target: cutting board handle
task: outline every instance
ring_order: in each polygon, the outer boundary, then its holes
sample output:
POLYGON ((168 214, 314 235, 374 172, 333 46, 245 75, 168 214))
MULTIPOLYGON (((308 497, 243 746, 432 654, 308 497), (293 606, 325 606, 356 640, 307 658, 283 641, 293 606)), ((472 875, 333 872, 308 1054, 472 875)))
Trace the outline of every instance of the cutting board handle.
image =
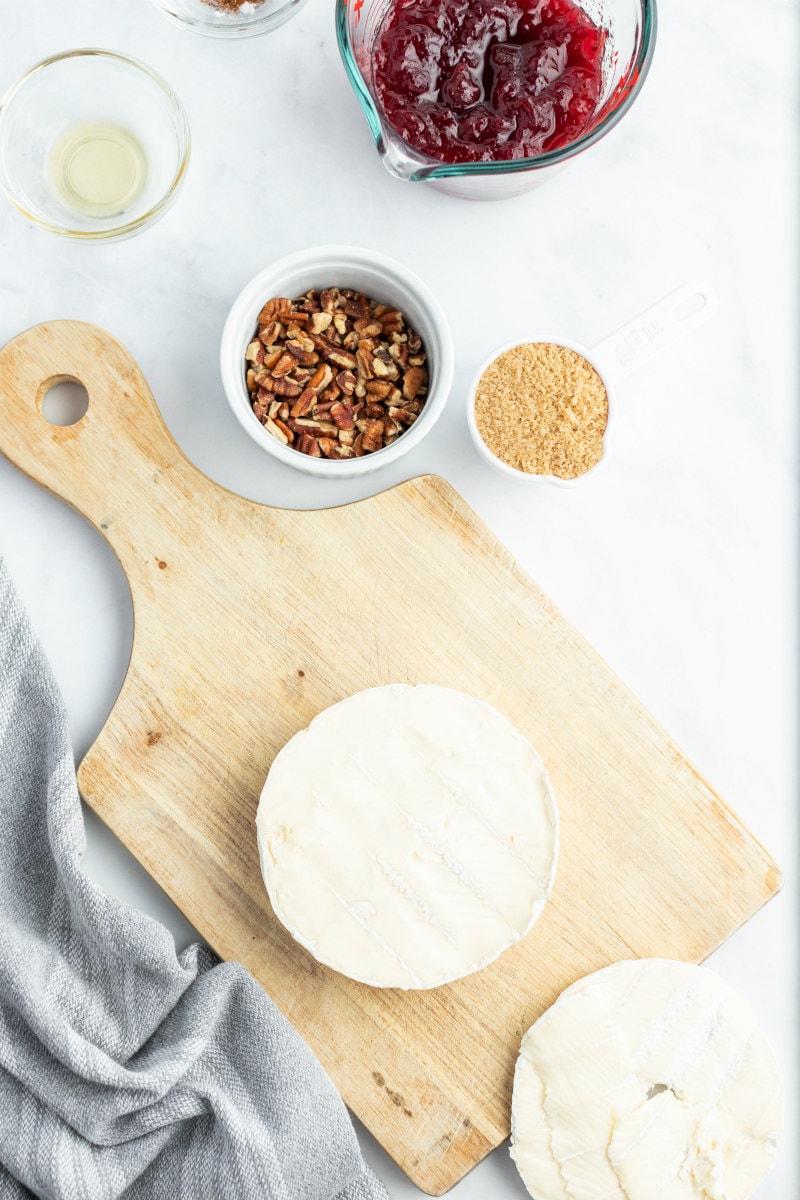
POLYGON ((156 475, 167 484, 174 474, 192 470, 166 429, 143 375, 125 348, 103 329, 82 322, 59 320, 32 327, 9 342, 0 352, 0 452, 32 479, 71 504, 115 542, 108 532, 126 500, 135 502, 138 487, 140 503, 146 485, 147 505, 158 504, 160 492, 150 485, 156 475), (43 400, 51 387, 66 380, 81 383, 88 393, 88 410, 74 425, 52 425, 44 415, 43 400))

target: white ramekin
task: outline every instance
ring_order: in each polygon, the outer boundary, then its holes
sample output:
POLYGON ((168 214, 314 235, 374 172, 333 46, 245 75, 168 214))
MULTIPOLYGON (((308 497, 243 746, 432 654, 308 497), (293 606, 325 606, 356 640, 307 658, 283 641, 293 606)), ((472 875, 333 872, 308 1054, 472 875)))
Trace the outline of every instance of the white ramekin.
POLYGON ((223 330, 220 361, 224 392, 239 423, 260 447, 281 462, 312 475, 331 478, 360 476, 392 463, 418 444, 439 418, 452 386, 454 359, 452 338, 445 314, 433 294, 415 274, 400 263, 380 253, 354 246, 331 245, 312 248, 281 258, 258 274, 246 285, 233 304, 223 330), (416 422, 389 446, 359 458, 333 460, 312 458, 281 443, 266 431, 254 414, 246 386, 245 350, 255 334, 259 311, 269 299, 283 296, 294 299, 313 287, 318 289, 335 287, 356 289, 376 301, 396 306, 422 340, 427 356, 429 388, 425 403, 416 422))
POLYGON ((615 418, 616 404, 615 393, 607 370, 590 351, 580 344, 566 337, 537 336, 508 343, 495 350, 481 365, 474 377, 470 391, 468 406, 468 426, 474 444, 481 458, 504 476, 534 484, 547 484, 565 488, 573 488, 596 476, 607 465, 612 430, 615 418), (603 438, 603 451, 600 460, 589 470, 574 478, 566 479, 555 476, 526 472, 513 467, 501 460, 488 448, 479 431, 475 416, 475 398, 479 382, 487 368, 502 354, 517 346, 546 343, 565 347, 582 356, 597 372, 605 389, 608 403, 608 416, 603 438))

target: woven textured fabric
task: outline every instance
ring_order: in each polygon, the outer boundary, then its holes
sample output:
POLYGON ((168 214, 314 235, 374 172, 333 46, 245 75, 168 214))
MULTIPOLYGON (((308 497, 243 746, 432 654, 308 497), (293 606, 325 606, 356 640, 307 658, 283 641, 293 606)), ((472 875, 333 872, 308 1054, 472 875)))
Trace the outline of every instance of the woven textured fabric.
POLYGON ((312 1053, 249 974, 237 963, 220 963, 198 945, 177 956, 171 934, 158 923, 107 894, 81 871, 85 837, 66 715, 48 665, 0 561, 0 1200, 33 1195, 61 1200, 334 1200, 388 1200, 387 1192, 363 1162, 345 1106, 312 1053))

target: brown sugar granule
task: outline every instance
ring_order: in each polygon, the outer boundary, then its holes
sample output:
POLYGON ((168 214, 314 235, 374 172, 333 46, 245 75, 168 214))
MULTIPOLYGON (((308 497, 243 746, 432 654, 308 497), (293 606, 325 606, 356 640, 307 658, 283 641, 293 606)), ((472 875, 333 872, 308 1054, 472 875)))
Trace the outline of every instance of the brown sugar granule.
POLYGON ((493 454, 511 467, 527 473, 571 479, 586 473, 602 458, 602 441, 608 418, 608 400, 605 388, 597 372, 583 356, 568 348, 552 343, 528 343, 511 348, 497 357, 485 370, 477 386, 474 405, 476 425, 483 440, 493 454))

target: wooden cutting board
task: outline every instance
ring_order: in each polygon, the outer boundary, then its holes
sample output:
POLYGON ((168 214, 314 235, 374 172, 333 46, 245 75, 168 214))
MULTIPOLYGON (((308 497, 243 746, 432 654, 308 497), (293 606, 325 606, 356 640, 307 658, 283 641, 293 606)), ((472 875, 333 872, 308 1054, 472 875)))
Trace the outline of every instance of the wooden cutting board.
POLYGON ((362 502, 327 511, 289 512, 247 501, 211 482, 186 460, 168 433, 139 369, 120 344, 95 326, 60 320, 25 332, 0 351, 0 449, 25 473, 73 505, 107 538, 125 570, 133 597, 135 631, 129 671, 110 718, 78 771, 82 794, 222 956, 245 964, 316 1052, 348 1104, 420 1188, 440 1196, 508 1136, 513 1065, 522 1033, 568 983, 615 960, 658 955, 700 962, 780 888, 776 864, 586 641, 572 628, 452 488, 438 477, 416 479, 362 502), (536 745, 550 773, 561 814, 561 852, 553 898, 532 933, 490 967, 461 982, 421 994, 369 989, 322 967, 292 940, 272 914, 259 872, 254 822, 259 792, 276 751, 321 709, 360 689, 394 681, 438 683, 466 691, 497 707, 536 745), (70 427, 50 426, 41 413, 46 390, 64 379, 81 381, 90 395, 87 415, 70 427))

